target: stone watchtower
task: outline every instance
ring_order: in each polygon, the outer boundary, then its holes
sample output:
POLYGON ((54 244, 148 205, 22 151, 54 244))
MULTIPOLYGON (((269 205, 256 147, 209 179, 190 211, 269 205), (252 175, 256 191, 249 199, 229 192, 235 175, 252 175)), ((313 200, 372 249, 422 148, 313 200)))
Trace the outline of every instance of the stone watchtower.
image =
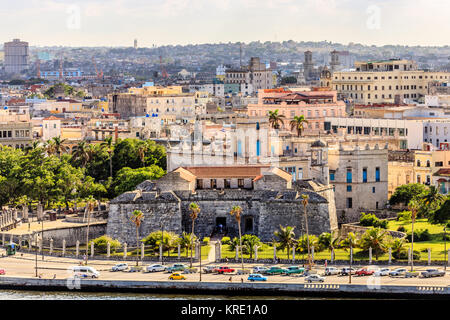
POLYGON ((311 169, 311 173, 313 180, 317 181, 322 184, 327 185, 329 184, 329 177, 328 154, 328 148, 327 143, 321 140, 317 140, 312 143, 309 151, 311 155, 310 158, 311 163, 310 165, 311 169))

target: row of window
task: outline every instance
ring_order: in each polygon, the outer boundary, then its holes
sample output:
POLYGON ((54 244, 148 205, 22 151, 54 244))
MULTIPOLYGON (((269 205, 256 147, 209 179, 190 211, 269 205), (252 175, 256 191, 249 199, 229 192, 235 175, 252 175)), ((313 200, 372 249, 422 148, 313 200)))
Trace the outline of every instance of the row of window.
MULTIPOLYGON (((443 134, 446 135, 448 134, 448 127, 446 126, 444 127, 443 128, 443 134)), ((437 126, 436 125, 434 133, 437 135, 439 135, 439 127, 437 126)), ((429 130, 430 135, 434 134, 433 133, 433 127, 431 126, 430 125, 429 130)), ((428 132, 428 127, 425 126, 424 129, 424 133, 427 134, 428 132)))
MULTIPOLYGON (((17 138, 24 137, 29 137, 30 133, 30 131, 28 130, 14 130, 15 134, 13 135, 17 138)), ((0 131, 0 138, 11 138, 13 137, 12 130, 4 130, 0 131)))
MULTIPOLYGON (((393 79, 391 78, 398 79, 398 78, 408 80, 409 78, 409 76, 399 76, 401 77, 395 76, 388 76, 388 80, 389 80, 393 79)), ((421 75, 417 76, 411 76, 411 79, 417 79, 415 78, 422 79, 428 79, 428 75, 423 76, 421 75)), ((444 79, 448 79, 448 76, 437 76, 434 78, 434 76, 432 75, 430 75, 430 79, 444 79)), ((371 77, 369 76, 365 79, 367 80, 371 80, 371 77)), ((376 76, 375 75, 374 80, 378 80, 378 76, 376 76)), ((385 76, 383 76, 382 75, 381 80, 385 80, 385 76)), ((357 78, 359 77, 355 76, 354 75, 354 80, 358 80, 357 78)), ((345 77, 343 76, 342 75, 341 80, 345 80, 345 77)), ((353 79, 349 76, 348 75, 348 80, 352 80, 353 79)), ((363 80, 363 78, 361 75, 359 80, 363 80)), ((335 76, 335 80, 338 80, 338 78, 339 77, 335 76)))
MULTIPOLYGON (((353 172, 352 168, 347 168, 346 181, 348 183, 352 183, 353 181, 353 172)), ((367 177, 368 168, 363 168, 362 175, 362 181, 363 183, 367 183, 368 181, 368 175, 367 177)), ((376 167, 375 170, 375 182, 380 182, 380 167, 376 167)), ((335 181, 335 173, 330 173, 330 181, 335 181)))

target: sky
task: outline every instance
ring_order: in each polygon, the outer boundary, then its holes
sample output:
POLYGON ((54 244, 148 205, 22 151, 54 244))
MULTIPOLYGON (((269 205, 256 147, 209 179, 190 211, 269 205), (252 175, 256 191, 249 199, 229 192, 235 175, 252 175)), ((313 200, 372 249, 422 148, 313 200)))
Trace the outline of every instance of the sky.
POLYGON ((263 41, 330 41, 345 44, 351 42, 369 45, 410 45, 437 46, 450 45, 450 1, 445 0, 242 0, 39 0, 0 0, 0 43, 17 38, 29 42, 31 46, 133 46, 133 41, 137 38, 139 47, 148 47, 165 45, 263 41))

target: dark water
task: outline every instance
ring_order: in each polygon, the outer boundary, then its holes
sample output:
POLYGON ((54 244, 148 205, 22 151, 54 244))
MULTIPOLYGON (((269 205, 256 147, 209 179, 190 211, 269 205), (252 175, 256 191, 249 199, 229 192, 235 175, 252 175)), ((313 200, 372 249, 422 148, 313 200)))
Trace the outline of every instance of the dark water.
POLYGON ((27 291, 5 290, 0 290, 0 300, 256 300, 290 300, 331 299, 329 298, 292 297, 288 296, 237 296, 215 295, 190 295, 178 294, 130 293, 106 293, 66 292, 49 292, 27 291))

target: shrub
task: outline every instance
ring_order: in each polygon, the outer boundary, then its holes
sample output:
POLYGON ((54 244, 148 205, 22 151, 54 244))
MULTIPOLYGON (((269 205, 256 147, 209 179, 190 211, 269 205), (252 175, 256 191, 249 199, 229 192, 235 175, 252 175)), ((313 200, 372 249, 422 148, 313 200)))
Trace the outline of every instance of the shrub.
POLYGON ((406 230, 404 226, 399 226, 397 230, 397 231, 402 232, 406 232, 406 230))
MULTIPOLYGON (((403 250, 399 252, 393 252, 392 256, 393 254, 394 259, 401 260, 408 260, 408 252, 407 250, 403 250)), ((414 250, 414 255, 413 253, 414 259, 415 260, 419 260, 420 258, 420 253, 421 252, 414 250)))
MULTIPOLYGON (((161 242, 161 238, 162 234, 161 231, 156 231, 151 233, 143 239, 142 240, 146 246, 149 246, 153 251, 159 250, 159 247, 161 242)), ((169 250, 177 245, 179 241, 179 237, 174 233, 172 232, 164 231, 163 238, 163 249, 166 250, 170 249, 169 250)))
MULTIPOLYGON (((427 241, 431 240, 431 235, 428 230, 429 229, 422 230, 424 229, 418 229, 414 231, 414 241, 416 242, 420 242, 427 241)), ((412 238, 412 234, 410 231, 407 235, 407 239, 411 242, 412 238)))
POLYGON ((203 238, 203 242, 205 245, 209 245, 210 241, 210 237, 205 237, 203 238))
POLYGON ((221 241, 222 245, 228 245, 232 242, 231 241, 230 237, 222 237, 221 241))
POLYGON ((412 217, 411 211, 402 211, 397 214, 397 221, 410 221, 412 217))
POLYGON ((107 253, 107 245, 108 241, 110 243, 110 247, 111 253, 115 253, 117 249, 121 247, 121 243, 117 240, 113 239, 106 235, 104 235, 90 241, 89 244, 89 249, 93 241, 94 245, 94 252, 101 253, 107 253))
POLYGON ((367 214, 363 212, 361 214, 360 221, 360 225, 368 227, 379 227, 385 229, 387 229, 388 221, 386 220, 381 220, 377 218, 374 214, 367 214))

